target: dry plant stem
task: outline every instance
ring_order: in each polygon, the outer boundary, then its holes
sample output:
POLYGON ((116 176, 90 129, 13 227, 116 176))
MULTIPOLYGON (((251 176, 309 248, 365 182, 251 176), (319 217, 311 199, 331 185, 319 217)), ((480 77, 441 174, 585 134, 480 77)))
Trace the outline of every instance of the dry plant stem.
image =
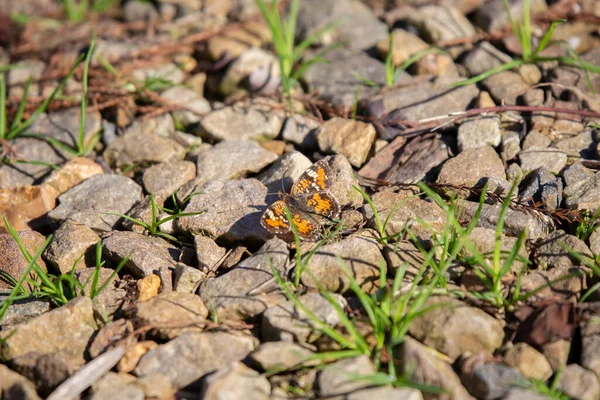
MULTIPOLYGON (((499 106, 483 108, 476 108, 461 112, 447 114, 425 119, 412 123, 414 131, 431 126, 432 122, 445 119, 451 119, 439 125, 434 126, 431 130, 434 131, 450 123, 456 122, 461 119, 476 115, 492 113, 501 113, 510 111, 521 112, 551 112, 556 113, 577 115, 583 117, 596 118, 600 118, 600 113, 589 110, 577 110, 562 108, 539 106, 499 106)), ((401 122, 399 121, 391 121, 394 122, 401 122)))

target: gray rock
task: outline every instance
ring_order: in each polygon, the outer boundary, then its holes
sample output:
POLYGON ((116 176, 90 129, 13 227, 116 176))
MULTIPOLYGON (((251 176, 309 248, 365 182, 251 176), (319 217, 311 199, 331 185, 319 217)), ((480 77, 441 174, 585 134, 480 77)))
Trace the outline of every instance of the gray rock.
POLYGON ((297 344, 283 341, 276 342, 267 342, 260 344, 258 348, 249 356, 253 363, 265 371, 282 370, 286 370, 305 365, 309 366, 318 364, 318 361, 313 358, 315 356, 313 352, 297 344))
POLYGON ((229 400, 266 400, 270 399, 271 386, 266 377, 251 369, 240 362, 236 362, 218 370, 204 379, 202 383, 202 388, 200 391, 200 398, 208 400, 217 400, 225 398, 229 400))
POLYGON ((476 148, 488 145, 495 147, 499 145, 501 141, 501 136, 499 118, 495 116, 489 116, 491 117, 486 117, 467 120, 461 123, 458 129, 458 136, 457 136, 459 151, 463 151, 467 149, 476 148))
POLYGON ((576 161, 582 159, 592 159, 596 158, 596 143, 593 138, 590 130, 586 130, 578 134, 581 130, 580 128, 576 128, 575 136, 571 135, 567 135, 567 138, 559 141, 554 145, 557 149, 564 152, 571 160, 576 161))
POLYGON ((363 231, 352 235, 337 242, 324 245, 315 252, 307 263, 305 268, 310 274, 304 273, 301 278, 303 284, 309 288, 317 289, 319 284, 330 291, 342 293, 350 289, 350 280, 348 273, 354 278, 363 291, 367 293, 373 292, 377 289, 380 264, 385 262, 378 243, 371 232, 363 231), (338 259, 338 255, 343 261, 343 266, 338 259))
POLYGON ((169 62, 160 64, 136 69, 132 72, 131 77, 133 81, 141 82, 145 82, 152 79, 160 78, 175 85, 183 83, 185 76, 182 70, 178 68, 175 64, 169 62))
POLYGON ((319 123, 315 119, 295 113, 294 115, 286 119, 282 127, 281 136, 286 142, 290 142, 301 148, 309 150, 316 149, 317 147, 315 136, 316 129, 319 127, 319 123))
POLYGON ((247 107, 245 106, 228 106, 212 111, 203 118, 200 123, 200 132, 202 136, 215 141, 233 140, 272 139, 278 135, 281 129, 283 122, 283 118, 280 113, 276 112, 267 105, 258 104, 247 107))
POLYGON ((387 37, 378 42, 376 48, 379 54, 380 58, 385 60, 391 50, 392 54, 392 62, 395 66, 399 66, 408 60, 412 56, 428 49, 429 45, 418 36, 403 29, 397 28, 392 30, 393 40, 393 47, 390 51, 389 44, 389 38, 387 37))
MULTIPOLYGON (((95 312, 99 315, 106 315, 111 316, 125 305, 128 304, 127 291, 119 283, 120 279, 118 275, 113 275, 114 270, 107 268, 100 268, 98 275, 98 279, 93 299, 95 312), (106 282, 106 286, 100 292, 100 289, 106 282)), ((76 271, 75 278, 80 282, 83 287, 82 291, 82 295, 87 296, 91 296, 93 287, 94 275, 97 269, 95 268, 86 268, 76 271)))
POLYGON ((517 387, 513 387, 508 390, 508 392, 501 400, 548 400, 549 398, 544 394, 539 393, 532 389, 525 389, 517 387))
POLYGON ((523 150, 527 150, 533 147, 541 148, 545 148, 549 147, 553 140, 549 138, 548 135, 544 135, 542 132, 536 131, 530 131, 527 135, 523 141, 523 150))
POLYGON ((324 158, 328 161, 331 174, 331 187, 328 191, 336 198, 340 205, 347 206, 357 207, 363 204, 363 197, 353 186, 359 186, 358 180, 352 167, 344 155, 337 155, 324 158))
MULTIPOLYGON (((526 232, 526 238, 534 240, 540 238, 546 237, 552 225, 552 220, 542 215, 537 215, 533 216, 527 213, 509 208, 505 215, 503 230, 504 234, 517 237, 523 230, 526 232)), ((478 221, 476 226, 492 229, 496 229, 502 205, 498 204, 494 205, 484 204, 478 221)), ((461 211, 460 221, 471 221, 479 206, 477 202, 459 201, 458 206, 461 211)))
MULTIPOLYGON (((462 186, 469 188, 483 185, 489 178, 494 178, 501 181, 505 181, 506 177, 503 162, 493 148, 489 146, 485 146, 477 148, 469 149, 464 151, 455 157, 450 159, 443 165, 438 177, 436 183, 441 185, 462 186)), ((442 189, 447 193, 454 193, 461 194, 463 191, 452 188, 442 189)))
MULTIPOLYGON (((14 301, 8 308, 2 319, 0 322, 0 326, 3 330, 8 326, 20 323, 44 313, 50 310, 50 305, 49 301, 39 300, 32 298, 14 301)), ((6 289, 2 289, 0 292, 0 302, 4 301, 10 294, 12 290, 6 289)))
POLYGON ((133 0, 127 2, 123 7, 123 17, 126 21, 130 22, 137 21, 157 21, 160 17, 154 5, 141 0, 133 0))
POLYGON ((318 144, 321 151, 325 153, 334 153, 344 155, 353 166, 360 167, 365 161, 376 138, 376 132, 373 125, 364 123, 359 121, 348 120, 341 118, 334 118, 329 120, 321 126, 316 134, 318 144))
MULTIPOLYGON (((407 227, 413 230, 416 236, 422 240, 429 240, 432 234, 430 230, 419 223, 418 218, 434 229, 443 230, 447 218, 445 213, 437 204, 401 193, 395 193, 382 191, 374 194, 371 198, 382 222, 388 220, 385 231, 386 236, 391 236, 403 231, 407 227)), ((363 208, 363 212, 368 222, 368 226, 374 229, 378 229, 375 216, 370 206, 366 205, 363 208)))
POLYGON ((205 184, 196 189, 204 194, 192 197, 184 212, 203 212, 202 214, 178 218, 176 222, 177 227, 182 231, 189 234, 203 234, 228 241, 256 240, 261 241, 265 240, 267 233, 260 224, 260 219, 263 211, 266 206, 265 199, 268 190, 257 179, 247 179, 238 181, 228 180, 221 180, 205 184))
POLYGON ((208 114, 211 110, 209 102, 204 98, 196 93, 196 91, 190 88, 183 86, 174 86, 163 91, 160 96, 161 98, 169 103, 187 108, 189 110, 182 110, 172 111, 173 118, 184 126, 188 126, 198 122, 202 119, 202 115, 208 114))
POLYGON ((71 220, 66 220, 55 232, 52 240, 43 255, 46 260, 54 266, 62 273, 68 273, 75 268, 79 269, 94 266, 96 261, 95 246, 100 239, 98 235, 89 227, 75 222, 71 220))
POLYGON ((48 216, 53 223, 60 224, 69 219, 88 226, 96 231, 108 231, 114 228, 119 220, 120 216, 104 214, 109 212, 125 214, 142 198, 142 189, 131 179, 118 175, 96 175, 69 190, 58 197, 59 205, 53 210, 49 212, 48 216))
POLYGON ((19 374, 10 370, 7 366, 0 364, 0 392, 5 398, 11 398, 13 394, 15 398, 26 400, 41 400, 36 391, 34 384, 19 374))
POLYGON ((516 105, 518 96, 528 90, 529 86, 518 73, 510 71, 504 71, 486 78, 482 82, 494 100, 499 104, 516 105))
POLYGON ((529 273, 521 278, 520 294, 524 295, 534 292, 536 293, 528 298, 532 299, 543 300, 550 298, 567 300, 571 300, 580 296, 582 291, 585 286, 585 273, 581 268, 573 267, 569 268, 565 267, 560 267, 547 270, 535 271, 529 273), (547 285, 551 282, 555 282, 550 285, 547 285))
MULTIPOLYGON (((80 111, 76 108, 50 114, 41 114, 26 132, 55 139, 75 149, 78 135, 80 120, 80 111)), ((11 141, 11 147, 21 160, 41 161, 50 164, 60 165, 75 155, 51 145, 46 140, 33 138, 17 138, 11 141)), ((47 174, 51 172, 50 166, 21 163, 19 164, 0 165, 0 188, 8 189, 32 184, 47 174)), ((101 130, 101 117, 99 112, 87 112, 84 139, 86 143, 101 130)))
MULTIPOLYGON (((351 107, 355 102, 357 90, 361 89, 357 100, 365 99, 377 92, 375 87, 365 87, 361 77, 372 81, 380 85, 385 85, 384 79, 385 75, 385 65, 379 61, 362 52, 356 52, 346 49, 335 49, 326 55, 327 63, 319 63, 312 65, 303 77, 308 86, 309 92, 318 92, 321 99, 332 103, 336 106, 344 106, 351 107)), ((400 75, 400 80, 408 79, 409 75, 405 73, 400 75)))
POLYGON ((539 168, 544 168, 554 174, 560 173, 567 163, 567 154, 560 150, 553 148, 548 148, 533 146, 525 150, 521 151, 519 154, 520 163, 521 167, 526 174, 539 168))
POLYGON ((503 130, 502 137, 501 142, 502 140, 502 150, 501 155, 503 160, 507 161, 515 159, 517 155, 521 152, 520 138, 520 134, 518 132, 510 130, 503 130))
POLYGON ((462 62, 462 63, 471 76, 475 76, 500 66, 503 64, 512 60, 510 56, 502 52, 488 42, 482 42, 473 49, 467 53, 462 62))
POLYGON ((571 341, 563 339, 559 339, 552 342, 542 345, 542 352, 550 364, 554 372, 563 369, 567 364, 571 347, 571 341))
POLYGON ((565 200, 564 202, 567 207, 579 210, 587 210, 593 213, 600 205, 600 174, 597 173, 584 180, 581 180, 575 184, 569 186, 564 189, 563 193, 565 200))
POLYGON ((142 325, 156 326, 152 333, 159 338, 164 339, 172 339, 186 332, 202 332, 204 328, 205 320, 209 313, 209 311, 199 296, 190 293, 171 292, 167 293, 162 293, 147 300, 137 303, 134 313, 136 320, 142 325))
POLYGON ((469 105, 478 95, 479 91, 475 85, 468 85, 455 88, 448 88, 449 84, 456 80, 455 78, 438 78, 435 83, 427 82, 417 82, 413 85, 405 85, 387 90, 380 94, 371 98, 367 108, 368 115, 377 119, 393 112, 404 120, 417 121, 451 113, 465 111, 469 105))
POLYGON ((254 317, 270 307, 284 300, 282 296, 268 293, 278 287, 271 272, 271 266, 275 267, 280 275, 284 275, 289 252, 286 243, 279 239, 275 238, 265 243, 260 250, 234 267, 230 272, 215 278, 209 278, 201 286, 199 292, 209 309, 216 311, 220 319, 242 319, 254 317), (254 291, 259 292, 249 294, 254 291))
POLYGON ((162 268, 170 269, 174 269, 181 253, 180 249, 170 244, 162 238, 145 236, 134 232, 127 232, 113 231, 106 235, 102 240, 103 253, 114 263, 117 264, 128 257, 128 261, 123 269, 133 276, 139 278, 145 277, 157 272, 162 268))
POLYGON ((166 138, 150 134, 126 134, 121 136, 107 148, 103 154, 106 161, 114 168, 123 168, 134 165, 139 165, 143 166, 155 163, 166 163, 181 160, 185 157, 186 149, 176 141, 170 138, 166 138))
MULTIPOLYGON (((299 3, 298 16, 296 24, 296 38, 301 41, 315 34, 333 24, 338 23, 347 17, 347 13, 351 6, 350 0, 327 0, 323 1, 313 0, 308 0, 299 3)), ((337 31, 329 31, 324 34, 319 36, 317 44, 326 45, 332 45, 337 39, 337 31)))
POLYGON ((175 390, 182 388, 196 381, 205 375, 236 361, 244 359, 255 347, 253 338, 246 336, 222 332, 205 332, 201 333, 186 333, 148 352, 142 357, 134 372, 140 378, 158 374, 167 376, 175 390))
POLYGON ((8 70, 6 79, 7 83, 10 88, 9 96, 16 98, 22 97, 24 94, 24 86, 28 79, 31 78, 32 82, 29 89, 29 96, 34 95, 40 95, 40 86, 38 83, 47 65, 42 60, 28 59, 14 63, 15 67, 8 70))
POLYGON ((160 163, 150 167, 144 171, 142 183, 147 193, 155 194, 155 196, 165 198, 169 196, 186 183, 193 179, 196 175, 196 166, 191 161, 174 161, 167 163, 160 163))
POLYGON ((577 161, 569 166, 563 170, 562 176, 564 180, 566 186, 571 186, 583 181, 589 178, 594 175, 593 171, 585 167, 581 162, 582 161, 577 161))
MULTIPOLYGON (((477 250, 491 263, 496 242, 496 230, 482 227, 475 227, 468 238, 475 248, 477 250)), ((524 261, 529 259, 529 254, 524 242, 518 251, 517 256, 512 265, 510 271, 516 274, 520 272, 524 265, 524 261)), ((500 239, 501 257, 502 263, 506 259, 507 255, 512 251, 517 242, 517 238, 502 235, 500 239)), ((469 249, 465 249, 465 254, 470 254, 469 249)))
POLYGON ((585 242, 572 235, 567 234, 561 230, 554 231, 538 245, 536 253, 535 262, 540 269, 545 270, 552 268, 570 268, 581 263, 577 259, 571 256, 563 246, 565 245, 577 252, 585 256, 592 257, 592 254, 585 242))
POLYGON ((542 106, 544 102, 545 98, 545 92, 541 89, 531 89, 526 91, 522 96, 523 103, 528 106, 542 106))
POLYGON ((502 398, 510 392, 513 387, 518 386, 527 386, 529 381, 513 369, 503 364, 490 363, 477 366, 468 376, 463 377, 463 382, 470 393, 480 399, 497 399, 502 398))
MULTIPOLYGON (((285 302, 269 308, 264 312, 261 325, 261 333, 263 341, 282 341, 304 343, 311 343, 321 336, 321 332, 316 330, 313 322, 306 315, 302 310, 297 307, 290 301, 285 302)), ((339 316, 333 306, 319 293, 310 292, 297 299, 321 321, 333 327, 340 322, 339 316)), ((345 299, 341 295, 334 294, 333 297, 340 307, 344 308, 347 304, 345 299)))
POLYGON ((371 384, 366 380, 361 380, 360 377, 364 377, 376 374, 376 369, 367 355, 362 355, 357 357, 341 359, 326 366, 318 375, 317 380, 320 394, 325 397, 334 396, 339 396, 366 388, 371 384))
POLYGON ((137 119, 125 130, 124 135, 154 135, 166 138, 172 137, 175 133, 175 127, 173 119, 171 115, 167 113, 157 117, 149 119, 137 119))
MULTIPOLYGON (((452 7, 444 7, 432 5, 421 7, 409 14, 409 21, 413 24, 417 25, 423 36, 430 42, 436 43, 442 41, 448 41, 467 37, 471 37, 475 34, 475 30, 467 18, 456 9, 452 7), (439 21, 444 21, 444 24, 440 24, 439 21)), ((462 52, 464 46, 454 46, 449 49, 450 55, 456 56, 462 52)))
POLYGON ((4 361, 9 361, 30 352, 36 352, 40 354, 58 354, 73 371, 85 364, 84 355, 91 338, 97 328, 92 309, 92 300, 88 297, 79 297, 71 301, 66 305, 17 325, 11 330, 3 331, 0 337, 3 341, 0 347, 0 358, 4 361))
POLYGON ((293 185, 293 183, 297 181, 305 170, 312 165, 312 162, 304 155, 301 152, 295 151, 293 152, 283 154, 272 166, 257 177, 267 188, 269 193, 273 193, 282 192, 289 193, 293 185))
POLYGON ((575 399, 588 400, 598 399, 600 396, 600 384, 596 375, 592 372, 583 368, 576 364, 570 364, 564 368, 559 379, 559 387, 566 395, 575 399))
MULTIPOLYGON (((475 21, 480 27, 489 32, 500 29, 504 26, 509 23, 509 14, 507 13, 502 1, 491 1, 486 4, 486 7, 482 7, 475 13, 475 21)), ((509 2, 510 14, 514 20, 520 20, 523 16, 524 0, 509 2)), ((532 9, 531 12, 543 12, 547 10, 546 2, 542 0, 535 0, 531 2, 532 9)))
POLYGON ((409 336, 406 336, 404 342, 398 346, 394 356, 405 372, 411 371, 411 382, 440 388, 445 391, 445 398, 453 400, 472 400, 474 399, 461 384, 461 381, 450 365, 437 356, 428 347, 423 345, 409 336))
POLYGON ((60 355, 56 354, 45 354, 41 355, 34 352, 29 352, 12 360, 10 364, 13 370, 34 382, 39 394, 46 397, 59 385, 67 379, 74 371, 69 368, 60 355))
MULTIPOLYGON (((29 262, 23 254, 18 244, 9 233, 0 233, 0 270, 9 275, 18 281, 26 270, 28 266, 29 262)), ((18 237, 26 251, 32 256, 45 244, 45 237, 36 231, 26 230, 17 233, 18 237)), ((3 280, 0 280, 0 289, 12 289, 11 285, 3 280)), ((38 258, 37 263, 42 269, 46 270, 46 265, 42 259, 38 258)))
POLYGON ((541 203, 543 208, 550 210, 560 207, 562 200, 562 193, 563 187, 561 179, 556 177, 549 171, 542 167, 533 171, 526 176, 521 183, 518 198, 521 203, 527 202, 539 204, 541 203))
POLYGON ((195 268, 186 265, 182 263, 178 263, 175 269, 175 273, 173 278, 174 282, 173 285, 175 291, 183 293, 195 293, 199 286, 206 278, 206 273, 203 272, 195 268))
POLYGON ((201 235, 194 235, 194 244, 196 252, 196 256, 198 264, 198 268, 202 271, 209 271, 215 268, 220 261, 222 260, 226 253, 226 249, 217 245, 213 240, 208 237, 201 235))
POLYGON ((197 166, 197 171, 198 181, 203 183, 214 181, 220 179, 239 179, 249 173, 254 173, 258 172, 278 158, 276 154, 263 148, 257 143, 253 141, 241 140, 234 141, 224 141, 203 152, 198 155, 197 166))
POLYGON ((535 379, 545 381, 551 377, 553 373, 551 366, 547 359, 538 351, 526 343, 521 342, 508 349, 504 356, 504 363, 520 372, 524 376, 531 379, 535 379))
POLYGON ((392 400, 396 399, 411 400, 423 400, 424 398, 422 392, 416 389, 403 388, 377 387, 379 388, 365 389, 359 390, 348 394, 347 399, 350 400, 370 400, 374 399, 383 400, 392 400))
POLYGON ((249 48, 230 64, 219 86, 220 92, 225 96, 232 94, 238 89, 242 82, 253 74, 260 70, 264 71, 266 78, 261 82, 257 82, 260 88, 276 83, 269 80, 277 81, 280 85, 280 71, 278 61, 274 54, 265 50, 258 48, 249 48))
POLYGON ((460 301, 449 297, 437 296, 429 299, 425 304, 424 309, 438 304, 436 308, 415 319, 409 328, 409 334, 424 344, 433 348, 445 354, 454 362, 461 354, 483 352, 492 353, 501 346, 504 338, 503 323, 476 307, 471 307, 460 301))
POLYGON ((391 183, 416 183, 437 172, 439 166, 448 159, 448 147, 439 135, 433 137, 407 143, 405 138, 400 136, 396 138, 387 146, 376 153, 359 172, 361 176, 374 179, 384 179, 391 183), (398 164, 390 166, 389 159, 398 159, 398 164))
MULTIPOLYGON (((346 43, 346 46, 354 50, 365 50, 375 45, 381 40, 385 40, 388 35, 388 30, 386 24, 379 20, 370 7, 359 2, 350 1, 349 6, 339 25, 335 28, 338 41, 346 43)), ((323 4, 321 2, 316 4, 323 4)))
POLYGON ((581 346, 580 362, 581 366, 593 372, 600 381, 600 325, 589 322, 581 327, 581 335, 582 339, 581 346))

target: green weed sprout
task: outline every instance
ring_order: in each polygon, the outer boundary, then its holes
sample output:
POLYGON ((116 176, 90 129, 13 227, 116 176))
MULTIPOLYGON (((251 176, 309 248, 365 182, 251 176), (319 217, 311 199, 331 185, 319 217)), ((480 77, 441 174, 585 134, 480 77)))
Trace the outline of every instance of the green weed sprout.
POLYGON ((174 242, 178 242, 177 238, 165 232, 161 232, 159 229, 161 225, 167 222, 180 217, 190 216, 202 214, 204 212, 189 212, 187 213, 179 211, 160 219, 158 219, 158 212, 163 211, 167 212, 172 211, 164 208, 157 205, 153 194, 150 195, 151 209, 151 221, 148 223, 141 219, 131 217, 125 214, 110 212, 104 212, 103 214, 119 216, 120 217, 130 221, 144 228, 150 236, 155 236, 164 238, 174 242))
POLYGON ((591 235, 600 225, 600 208, 599 206, 593 214, 586 211, 583 212, 581 221, 579 221, 576 227, 575 236, 584 241, 587 241, 591 235))
POLYGON ((492 75, 518 67, 525 64, 532 64, 549 61, 556 61, 564 65, 578 67, 586 72, 586 79, 591 90, 593 92, 587 73, 589 71, 600 75, 600 67, 584 61, 580 60, 576 53, 571 49, 568 56, 552 57, 546 57, 540 56, 540 53, 548 47, 554 44, 550 42, 551 38, 556 26, 567 21, 565 20, 557 20, 552 22, 549 28, 542 37, 537 46, 533 48, 531 27, 530 0, 524 0, 523 7, 524 14, 521 21, 515 21, 512 17, 507 0, 503 0, 504 5, 509 17, 511 28, 514 33, 517 37, 522 47, 522 56, 493 69, 489 70, 470 79, 455 82, 449 86, 454 87, 476 83, 492 75))
POLYGON ((324 34, 335 28, 335 24, 329 25, 309 36, 296 46, 295 39, 296 24, 299 8, 299 0, 291 0, 287 17, 282 19, 279 12, 277 1, 273 0, 269 6, 262 0, 255 0, 258 6, 262 15, 266 22, 270 31, 274 48, 278 58, 283 89, 284 93, 290 102, 291 96, 291 91, 294 85, 306 72, 311 66, 318 62, 327 62, 322 56, 323 52, 305 60, 301 60, 305 51, 319 39, 324 34))

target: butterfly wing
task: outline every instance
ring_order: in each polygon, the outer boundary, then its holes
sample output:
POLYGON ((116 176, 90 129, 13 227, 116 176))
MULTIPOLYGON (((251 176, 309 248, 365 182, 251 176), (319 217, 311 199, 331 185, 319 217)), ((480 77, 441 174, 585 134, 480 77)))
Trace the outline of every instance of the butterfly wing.
POLYGON ((261 218, 261 225, 268 231, 276 235, 282 235, 290 232, 291 230, 290 224, 285 212, 286 205, 284 201, 280 200, 270 205, 264 212, 261 218))
POLYGON ((331 184, 330 178, 331 174, 329 165, 326 160, 320 160, 309 167, 294 184, 290 194, 295 197, 310 193, 327 190, 330 188, 331 184))
POLYGON ((292 203, 293 207, 311 215, 315 218, 323 217, 329 221, 338 217, 340 211, 340 207, 338 202, 332 194, 326 191, 319 191, 307 194, 294 198, 292 203))

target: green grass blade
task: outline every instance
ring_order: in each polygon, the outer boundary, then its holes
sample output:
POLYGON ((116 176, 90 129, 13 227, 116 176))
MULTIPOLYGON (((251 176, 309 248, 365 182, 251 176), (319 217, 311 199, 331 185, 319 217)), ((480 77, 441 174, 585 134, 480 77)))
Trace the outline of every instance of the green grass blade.
POLYGON ((394 75, 395 75, 393 61, 393 43, 394 45, 393 33, 390 32, 388 42, 388 53, 386 57, 385 63, 386 77, 386 82, 388 87, 393 86, 395 82, 394 75))
POLYGON ((18 109, 12 124, 11 123, 10 131, 17 129, 21 123, 22 117, 24 112, 29 91, 32 81, 32 77, 30 76, 27 81, 24 87, 24 92, 22 97, 19 103, 18 109))
POLYGON ((546 48, 552 36, 556 26, 561 24, 567 22, 567 20, 563 19, 559 20, 556 20, 551 23, 551 25, 540 41, 532 56, 533 57, 535 57, 546 48))
POLYGON ((4 74, 0 74, 0 139, 5 140, 7 135, 6 134, 6 127, 7 123, 6 121, 7 117, 6 112, 6 85, 5 78, 4 74))
POLYGON ((77 60, 75 64, 68 73, 65 77, 57 86, 53 91, 33 113, 30 117, 17 128, 8 135, 7 139, 12 139, 20 134, 33 124, 34 121, 46 110, 49 105, 54 99, 62 90, 68 81, 72 76, 85 57, 82 54, 77 60))
POLYGON ((524 60, 516 59, 500 66, 487 71, 469 79, 455 82, 454 82, 448 86, 452 87, 456 87, 476 83, 481 81, 485 79, 490 76, 494 75, 501 72, 509 70, 524 64, 524 60))

